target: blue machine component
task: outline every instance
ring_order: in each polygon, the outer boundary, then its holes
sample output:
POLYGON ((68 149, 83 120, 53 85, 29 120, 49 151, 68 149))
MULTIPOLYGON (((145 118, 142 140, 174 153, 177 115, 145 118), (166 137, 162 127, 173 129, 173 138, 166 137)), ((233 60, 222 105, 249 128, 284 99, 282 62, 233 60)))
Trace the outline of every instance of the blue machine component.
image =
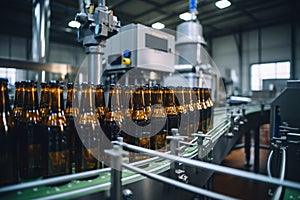
POLYGON ((124 50, 123 55, 124 58, 130 58, 131 56, 131 52, 128 50, 124 50))
POLYGON ((197 0, 190 0, 190 11, 191 13, 196 11, 197 9, 197 0))

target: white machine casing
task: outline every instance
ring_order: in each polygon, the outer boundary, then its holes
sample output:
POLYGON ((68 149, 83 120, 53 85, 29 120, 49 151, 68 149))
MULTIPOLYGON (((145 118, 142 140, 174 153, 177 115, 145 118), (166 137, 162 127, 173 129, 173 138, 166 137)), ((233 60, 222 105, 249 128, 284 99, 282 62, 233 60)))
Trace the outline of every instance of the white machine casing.
POLYGON ((130 24, 121 28, 119 33, 107 40, 104 56, 106 61, 106 66, 105 70, 117 70, 135 67, 155 71, 170 72, 174 72, 175 56, 175 38, 173 35, 139 24, 130 24), (122 64, 122 60, 124 57, 124 51, 131 51, 130 61, 129 65, 122 64))

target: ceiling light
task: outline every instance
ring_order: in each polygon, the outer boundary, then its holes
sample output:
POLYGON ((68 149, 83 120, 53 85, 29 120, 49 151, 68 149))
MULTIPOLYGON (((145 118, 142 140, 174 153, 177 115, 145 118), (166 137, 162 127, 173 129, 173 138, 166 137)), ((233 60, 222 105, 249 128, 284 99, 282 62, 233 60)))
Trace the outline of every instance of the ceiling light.
POLYGON ((223 9, 229 7, 231 4, 231 2, 227 0, 220 0, 215 3, 215 4, 219 9, 223 9))
POLYGON ((72 22, 71 20, 68 24, 69 27, 74 28, 79 28, 81 24, 77 21, 72 20, 72 22))
POLYGON ((153 24, 152 23, 152 28, 160 30, 158 29, 161 29, 165 28, 165 25, 163 23, 157 22, 153 24))
POLYGON ((188 12, 186 12, 181 14, 180 13, 179 18, 185 21, 189 21, 193 19, 194 21, 196 19, 196 15, 192 15, 192 13, 188 12))

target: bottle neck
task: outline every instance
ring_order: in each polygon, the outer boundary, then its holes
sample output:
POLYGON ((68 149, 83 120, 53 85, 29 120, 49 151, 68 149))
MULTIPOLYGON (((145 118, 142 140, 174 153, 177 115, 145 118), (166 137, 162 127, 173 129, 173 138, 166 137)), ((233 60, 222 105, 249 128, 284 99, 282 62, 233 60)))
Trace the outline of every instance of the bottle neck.
POLYGON ((154 90, 153 92, 152 90, 151 97, 151 101, 152 105, 156 105, 155 104, 162 106, 163 91, 161 90, 154 90))
POLYGON ((165 91, 164 98, 164 106, 167 107, 174 107, 175 105, 174 91, 170 89, 168 89, 165 91))
POLYGON ((29 86, 25 88, 24 100, 24 104, 23 109, 24 111, 28 111, 32 110, 33 111, 37 111, 39 107, 38 104, 38 99, 37 88, 34 86, 29 86))
POLYGON ((102 87, 101 89, 97 89, 96 91, 95 98, 95 104, 96 108, 101 107, 105 107, 105 103, 104 90, 102 87))
POLYGON ((80 106, 80 110, 81 114, 92 113, 94 113, 95 108, 95 104, 94 91, 93 86, 89 86, 87 87, 82 89, 82 97, 80 106))
POLYGON ((0 108, 1 115, 5 113, 5 114, 10 113, 11 110, 10 109, 9 99, 8 94, 7 85, 2 83, 0 86, 1 87, 0 90, 1 88, 0 99, 1 103, 0 108))
POLYGON ((143 90, 136 90, 135 92, 134 90, 133 97, 133 110, 144 110, 145 108, 144 92, 143 90))
POLYGON ((42 87, 41 92, 40 107, 43 108, 47 108, 49 105, 49 100, 50 102, 49 95, 49 88, 43 88, 42 87))
POLYGON ((110 89, 109 95, 108 110, 109 112, 113 112, 121 110, 120 109, 120 95, 121 91, 118 89, 110 89))
POLYGON ((77 108, 78 106, 78 93, 77 89, 73 88, 70 89, 70 87, 67 92, 66 108, 77 108))
POLYGON ((146 107, 151 106, 151 91, 149 89, 145 89, 144 92, 144 99, 145 105, 146 107))
POLYGON ((24 93, 24 89, 23 86, 19 86, 16 88, 15 95, 14 108, 22 108, 23 106, 24 93))
POLYGON ((49 104, 50 109, 49 111, 51 114, 56 113, 62 113, 64 109, 63 104, 63 91, 62 87, 58 86, 60 87, 50 88, 50 106, 49 104))

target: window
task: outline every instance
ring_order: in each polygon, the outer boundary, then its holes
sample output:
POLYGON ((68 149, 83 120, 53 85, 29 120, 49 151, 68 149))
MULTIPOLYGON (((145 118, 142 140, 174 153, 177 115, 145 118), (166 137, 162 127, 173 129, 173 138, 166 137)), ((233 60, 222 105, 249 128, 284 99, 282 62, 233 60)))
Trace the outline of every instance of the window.
POLYGON ((268 79, 289 79, 290 77, 290 63, 291 62, 288 61, 284 62, 265 63, 261 64, 253 64, 249 67, 251 67, 251 90, 254 91, 262 90, 263 86, 263 80, 268 79))
POLYGON ((16 69, 12 68, 0 68, 0 77, 3 78, 7 78, 9 82, 9 83, 14 84, 16 80, 16 69))

